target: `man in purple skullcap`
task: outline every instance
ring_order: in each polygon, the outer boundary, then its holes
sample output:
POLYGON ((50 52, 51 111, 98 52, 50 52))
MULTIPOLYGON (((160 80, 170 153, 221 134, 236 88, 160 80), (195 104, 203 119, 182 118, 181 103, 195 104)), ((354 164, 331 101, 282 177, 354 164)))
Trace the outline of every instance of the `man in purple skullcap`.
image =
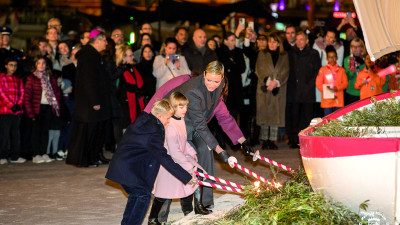
POLYGON ((74 165, 78 167, 87 167, 89 166, 96 167, 100 164, 106 164, 110 161, 103 157, 102 147, 105 134, 105 126, 106 122, 111 116, 110 88, 109 81, 109 76, 106 71, 105 64, 99 52, 105 49, 107 45, 106 37, 104 32, 98 29, 95 29, 90 32, 88 44, 83 47, 75 56, 78 61, 77 66, 75 90, 75 100, 74 121, 67 160, 66 163, 74 165))

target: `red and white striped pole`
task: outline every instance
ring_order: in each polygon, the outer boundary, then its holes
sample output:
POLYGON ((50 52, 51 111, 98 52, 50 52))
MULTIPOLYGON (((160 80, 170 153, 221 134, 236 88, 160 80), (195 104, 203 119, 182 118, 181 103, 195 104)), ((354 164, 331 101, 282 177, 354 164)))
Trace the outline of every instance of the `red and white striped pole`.
POLYGON ((243 190, 242 186, 233 182, 216 177, 206 174, 200 173, 197 171, 195 171, 195 174, 202 177, 206 178, 210 180, 213 180, 218 182, 223 183, 230 186, 239 188, 239 189, 243 190))
POLYGON ((206 182, 202 181, 198 181, 198 184, 201 185, 210 187, 223 190, 235 192, 241 192, 241 190, 233 187, 230 187, 222 185, 206 182))
POLYGON ((239 164, 235 163, 234 162, 234 166, 238 168, 248 174, 263 182, 268 184, 276 188, 280 187, 271 182, 259 175, 244 167, 239 164))
POLYGON ((264 161, 280 168, 289 172, 297 173, 297 171, 291 169, 291 168, 277 162, 262 156, 259 154, 259 150, 258 150, 254 153, 253 157, 253 161, 255 161, 254 158, 256 158, 264 161))

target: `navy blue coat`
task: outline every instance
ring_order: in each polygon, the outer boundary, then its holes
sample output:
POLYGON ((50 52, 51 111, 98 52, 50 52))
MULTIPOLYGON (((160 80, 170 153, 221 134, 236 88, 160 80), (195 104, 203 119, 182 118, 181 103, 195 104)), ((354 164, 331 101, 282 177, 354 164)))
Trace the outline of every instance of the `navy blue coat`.
POLYGON ((144 112, 139 115, 135 122, 129 125, 110 163, 106 176, 109 179, 113 181, 129 187, 141 187, 146 189, 152 191, 159 169, 161 163, 168 171, 185 184, 187 184, 193 177, 178 164, 174 162, 164 147, 165 132, 164 127, 162 124, 154 115, 144 112))

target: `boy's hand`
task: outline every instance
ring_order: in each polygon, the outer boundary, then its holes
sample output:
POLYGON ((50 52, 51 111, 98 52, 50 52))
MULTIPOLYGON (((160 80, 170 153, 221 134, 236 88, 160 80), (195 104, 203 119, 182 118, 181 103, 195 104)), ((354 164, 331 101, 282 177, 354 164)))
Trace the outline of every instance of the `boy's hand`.
POLYGON ((193 178, 186 184, 191 184, 192 186, 193 187, 197 185, 198 183, 198 182, 197 178, 193 178))

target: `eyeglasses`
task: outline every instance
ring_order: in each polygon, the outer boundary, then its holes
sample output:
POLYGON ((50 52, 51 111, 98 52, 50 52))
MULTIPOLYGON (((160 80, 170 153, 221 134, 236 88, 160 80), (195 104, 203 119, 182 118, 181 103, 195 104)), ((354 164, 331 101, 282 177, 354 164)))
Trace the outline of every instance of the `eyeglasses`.
POLYGON ((123 37, 123 34, 115 34, 111 36, 118 37, 123 37))
POLYGON ((144 38, 141 40, 146 41, 152 40, 149 38, 144 38))

